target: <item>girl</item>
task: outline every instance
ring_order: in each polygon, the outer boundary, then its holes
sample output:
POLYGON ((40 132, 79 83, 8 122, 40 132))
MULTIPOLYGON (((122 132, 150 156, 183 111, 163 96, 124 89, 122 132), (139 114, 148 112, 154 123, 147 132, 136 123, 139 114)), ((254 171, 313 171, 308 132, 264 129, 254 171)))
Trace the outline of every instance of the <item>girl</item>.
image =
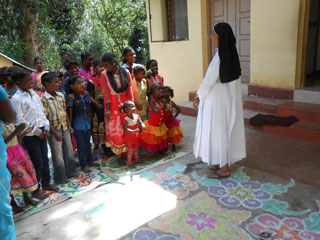
POLYGON ((146 71, 146 76, 149 80, 149 85, 150 87, 154 84, 156 83, 160 85, 162 88, 164 85, 164 81, 163 77, 161 77, 158 73, 158 64, 156 60, 152 59, 148 61, 146 65, 147 73, 146 71))
POLYGON ((90 95, 84 88, 83 82, 83 78, 79 75, 75 75, 69 78, 68 83, 69 87, 73 90, 74 98, 72 102, 68 105, 70 123, 72 123, 72 127, 74 130, 74 135, 76 140, 77 146, 78 156, 80 164, 81 170, 85 173, 90 173, 91 171, 88 166, 99 166, 99 164, 93 162, 93 157, 91 151, 91 144, 90 140, 91 132, 90 107, 91 99, 90 95))
POLYGON ((177 119, 177 116, 180 114, 181 110, 171 99, 172 99, 174 95, 173 91, 170 87, 166 86, 161 89, 163 99, 165 100, 164 103, 167 109, 164 114, 164 120, 166 125, 168 129, 167 135, 168 139, 168 143, 172 143, 172 152, 176 152, 176 144, 182 141, 183 136, 183 132, 181 127, 180 126, 180 120, 177 119), (174 117, 173 114, 174 110, 175 112, 174 117))
POLYGON ((39 96, 40 97, 42 97, 44 93, 45 90, 43 86, 42 85, 41 80, 41 76, 48 71, 45 71, 45 65, 44 60, 42 57, 38 56, 37 55, 34 59, 34 64, 36 68, 37 72, 33 72, 31 75, 32 77, 35 81, 33 89, 34 89, 39 96))
MULTIPOLYGON (((102 89, 104 96, 105 121, 106 139, 106 143, 107 147, 111 147, 111 150, 119 157, 124 156, 127 149, 126 145, 123 141, 123 130, 122 121, 125 115, 119 111, 119 106, 128 101, 133 101, 133 96, 131 74, 125 69, 119 66, 116 57, 113 53, 105 53, 102 58, 102 62, 106 69, 101 75, 101 81, 102 89)), ((124 164, 123 159, 119 158, 118 160, 119 164, 124 164)))
POLYGON ((143 121, 147 119, 147 99, 148 83, 146 79, 144 78, 145 74, 145 70, 144 66, 140 64, 136 64, 136 65, 133 69, 134 74, 133 83, 134 98, 135 104, 137 108, 137 112, 140 117, 143 121))
POLYGON ((88 85, 88 90, 91 96, 94 101, 92 107, 92 112, 93 116, 92 121, 92 134, 93 142, 95 145, 94 149, 98 151, 99 145, 101 145, 105 148, 105 138, 104 115, 104 111, 103 106, 104 102, 100 78, 101 74, 105 69, 100 60, 98 59, 93 62, 94 76, 90 78, 88 85))
POLYGON ((94 58, 92 54, 88 52, 85 52, 81 53, 81 61, 82 69, 81 67, 78 73, 79 75, 84 77, 84 86, 86 90, 87 86, 87 85, 91 76, 93 75, 93 64, 94 58))
POLYGON ((134 50, 130 47, 126 47, 123 51, 122 57, 123 63, 122 67, 128 70, 133 78, 134 75, 133 70, 133 69, 136 65, 135 61, 136 59, 136 55, 134 50))
POLYGON ((140 141, 140 145, 146 152, 153 153, 157 151, 161 154, 165 154, 165 152, 168 146, 167 141, 167 136, 166 134, 168 129, 164 123, 164 117, 165 105, 161 102, 160 93, 161 85, 155 84, 151 86, 148 96, 149 99, 150 119, 145 121, 146 128, 141 134, 140 141))
POLYGON ((31 204, 35 206, 38 203, 29 198, 28 193, 37 190, 38 186, 37 178, 36 177, 36 173, 27 153, 26 152, 23 147, 19 144, 18 139, 20 139, 33 130, 33 127, 28 128, 26 131, 22 132, 25 128, 27 126, 23 123, 16 127, 12 124, 6 124, 2 121, 1 123, 4 129, 3 135, 5 143, 7 144, 7 166, 11 174, 12 178, 10 183, 11 185, 11 190, 10 194, 12 199, 11 204, 14 212, 18 213, 24 210, 15 203, 13 194, 23 193, 24 201, 25 205, 31 204))
POLYGON ((132 159, 133 153, 135 158, 135 162, 138 163, 139 161, 139 154, 138 150, 139 134, 141 130, 145 129, 145 125, 144 124, 141 120, 138 114, 135 114, 136 110, 134 102, 128 101, 127 100, 124 104, 123 109, 126 115, 124 119, 124 141, 127 145, 128 150, 127 157, 127 163, 129 167, 134 167, 136 166, 132 163, 132 159))

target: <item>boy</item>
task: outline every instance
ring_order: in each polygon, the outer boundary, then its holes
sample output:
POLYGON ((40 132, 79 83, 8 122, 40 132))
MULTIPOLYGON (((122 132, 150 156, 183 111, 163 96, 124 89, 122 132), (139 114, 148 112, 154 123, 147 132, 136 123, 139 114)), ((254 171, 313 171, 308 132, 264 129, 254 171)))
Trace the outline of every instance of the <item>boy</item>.
POLYGON ((52 72, 48 72, 41 76, 41 82, 44 87, 46 91, 41 99, 44 109, 45 114, 50 123, 50 131, 49 144, 52 152, 52 156, 54 171, 54 180, 56 184, 63 184, 67 182, 67 178, 70 178, 74 176, 75 163, 74 160, 75 156, 74 155, 71 139, 71 133, 73 133, 73 129, 71 127, 67 116, 66 107, 66 103, 64 95, 59 91, 60 83, 57 73, 52 72))
POLYGON ((40 199, 46 199, 48 196, 44 194, 40 188, 41 185, 43 190, 58 192, 59 188, 50 183, 50 175, 47 144, 47 138, 50 136, 49 131, 49 122, 46 118, 40 98, 32 89, 34 84, 34 81, 31 76, 30 72, 20 69, 16 69, 12 74, 12 79, 18 87, 18 89, 11 99, 11 103, 17 115, 17 122, 23 122, 28 124, 34 126, 33 130, 25 136, 22 140, 30 156, 32 162, 36 171, 37 178, 39 185, 38 189, 32 193, 33 197, 40 199))
POLYGON ((99 163, 93 163, 93 157, 91 153, 91 145, 90 141, 91 133, 91 128, 90 109, 91 99, 90 95, 84 88, 83 82, 83 78, 79 75, 74 75, 69 78, 68 83, 69 88, 73 91, 74 97, 73 101, 69 104, 68 109, 70 121, 74 130, 74 134, 77 144, 78 157, 79 159, 81 170, 85 173, 92 172, 87 165, 94 166, 99 166, 99 163))
POLYGON ((79 71, 79 65, 77 61, 74 59, 70 58, 65 61, 64 65, 67 71, 67 74, 66 72, 65 77, 63 83, 63 92, 65 96, 69 96, 67 95, 70 94, 70 88, 68 86, 68 79, 72 76, 77 75, 79 71))

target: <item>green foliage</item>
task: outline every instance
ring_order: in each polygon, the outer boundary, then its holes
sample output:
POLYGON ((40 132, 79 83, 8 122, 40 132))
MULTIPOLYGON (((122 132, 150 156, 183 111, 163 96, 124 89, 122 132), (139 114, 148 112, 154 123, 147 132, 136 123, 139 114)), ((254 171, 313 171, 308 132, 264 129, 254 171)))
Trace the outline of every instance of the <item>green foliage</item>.
POLYGON ((43 55, 45 59, 47 70, 57 70, 61 67, 60 54, 63 51, 68 51, 79 60, 80 53, 84 51, 89 51, 97 58, 102 56, 106 51, 114 52, 120 57, 123 49, 128 45, 134 48, 137 54, 137 62, 144 63, 149 58, 148 39, 146 20, 145 0, 93 0, 89 1, 85 0, 23 0, 0 0, 2 11, 0 11, 0 52, 22 63, 32 66, 31 59, 37 54, 43 55), (37 41, 33 39, 29 41, 24 40, 25 29, 29 29, 31 24, 35 25, 34 37, 37 41), (39 46, 35 51, 35 46, 39 46), (28 54, 33 56, 26 57, 28 54), (32 22, 28 19, 33 19, 32 22))

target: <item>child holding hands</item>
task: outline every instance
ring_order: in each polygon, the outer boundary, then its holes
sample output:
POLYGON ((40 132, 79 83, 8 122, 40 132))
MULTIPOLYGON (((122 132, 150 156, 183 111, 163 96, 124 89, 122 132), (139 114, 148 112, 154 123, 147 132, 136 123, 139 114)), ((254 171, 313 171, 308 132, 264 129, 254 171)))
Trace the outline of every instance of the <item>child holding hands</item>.
POLYGON ((127 145, 128 150, 127 155, 127 161, 128 166, 132 167, 136 167, 135 166, 132 162, 132 157, 134 154, 135 162, 138 163, 139 161, 139 154, 138 150, 139 144, 139 134, 141 130, 145 129, 145 126, 140 117, 137 113, 136 115, 136 110, 134 102, 130 101, 126 101, 124 104, 123 109, 126 115, 124 119, 124 141, 127 145))
POLYGON ((30 156, 32 162, 36 171, 37 180, 39 184, 38 189, 32 193, 33 197, 40 199, 42 199, 49 197, 40 190, 40 184, 44 190, 59 192, 57 187, 50 183, 50 175, 48 154, 47 139, 50 135, 49 131, 50 127, 49 122, 46 118, 40 98, 32 89, 34 85, 34 81, 32 78, 30 73, 25 70, 17 69, 12 74, 12 79, 18 87, 17 91, 13 96, 11 100, 12 105, 17 115, 17 121, 26 123, 29 125, 34 127, 32 131, 22 138, 22 140, 30 156))
POLYGON ((19 126, 15 127, 14 124, 9 124, 2 122, 1 123, 4 129, 3 136, 5 142, 7 146, 7 167, 10 172, 11 176, 10 186, 11 184, 11 190, 10 194, 11 198, 11 204, 13 211, 17 213, 24 211, 16 203, 13 196, 14 194, 23 193, 24 201, 25 205, 37 205, 37 202, 33 201, 28 195, 28 192, 32 192, 38 189, 38 184, 35 170, 30 160, 28 155, 21 145, 19 144, 18 139, 20 139, 33 130, 33 126, 25 130, 27 124, 21 123, 19 126))

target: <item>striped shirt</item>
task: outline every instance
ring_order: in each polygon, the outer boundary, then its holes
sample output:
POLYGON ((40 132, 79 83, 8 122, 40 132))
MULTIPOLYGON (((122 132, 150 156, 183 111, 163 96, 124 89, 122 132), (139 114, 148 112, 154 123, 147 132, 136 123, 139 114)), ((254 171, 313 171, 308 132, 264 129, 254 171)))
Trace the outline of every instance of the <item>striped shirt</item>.
POLYGON ((44 112, 46 116, 53 128, 57 130, 67 130, 68 128, 67 121, 66 102, 65 98, 63 94, 59 92, 56 92, 57 96, 55 98, 46 91, 44 95, 42 96, 41 100, 44 108, 44 112))

